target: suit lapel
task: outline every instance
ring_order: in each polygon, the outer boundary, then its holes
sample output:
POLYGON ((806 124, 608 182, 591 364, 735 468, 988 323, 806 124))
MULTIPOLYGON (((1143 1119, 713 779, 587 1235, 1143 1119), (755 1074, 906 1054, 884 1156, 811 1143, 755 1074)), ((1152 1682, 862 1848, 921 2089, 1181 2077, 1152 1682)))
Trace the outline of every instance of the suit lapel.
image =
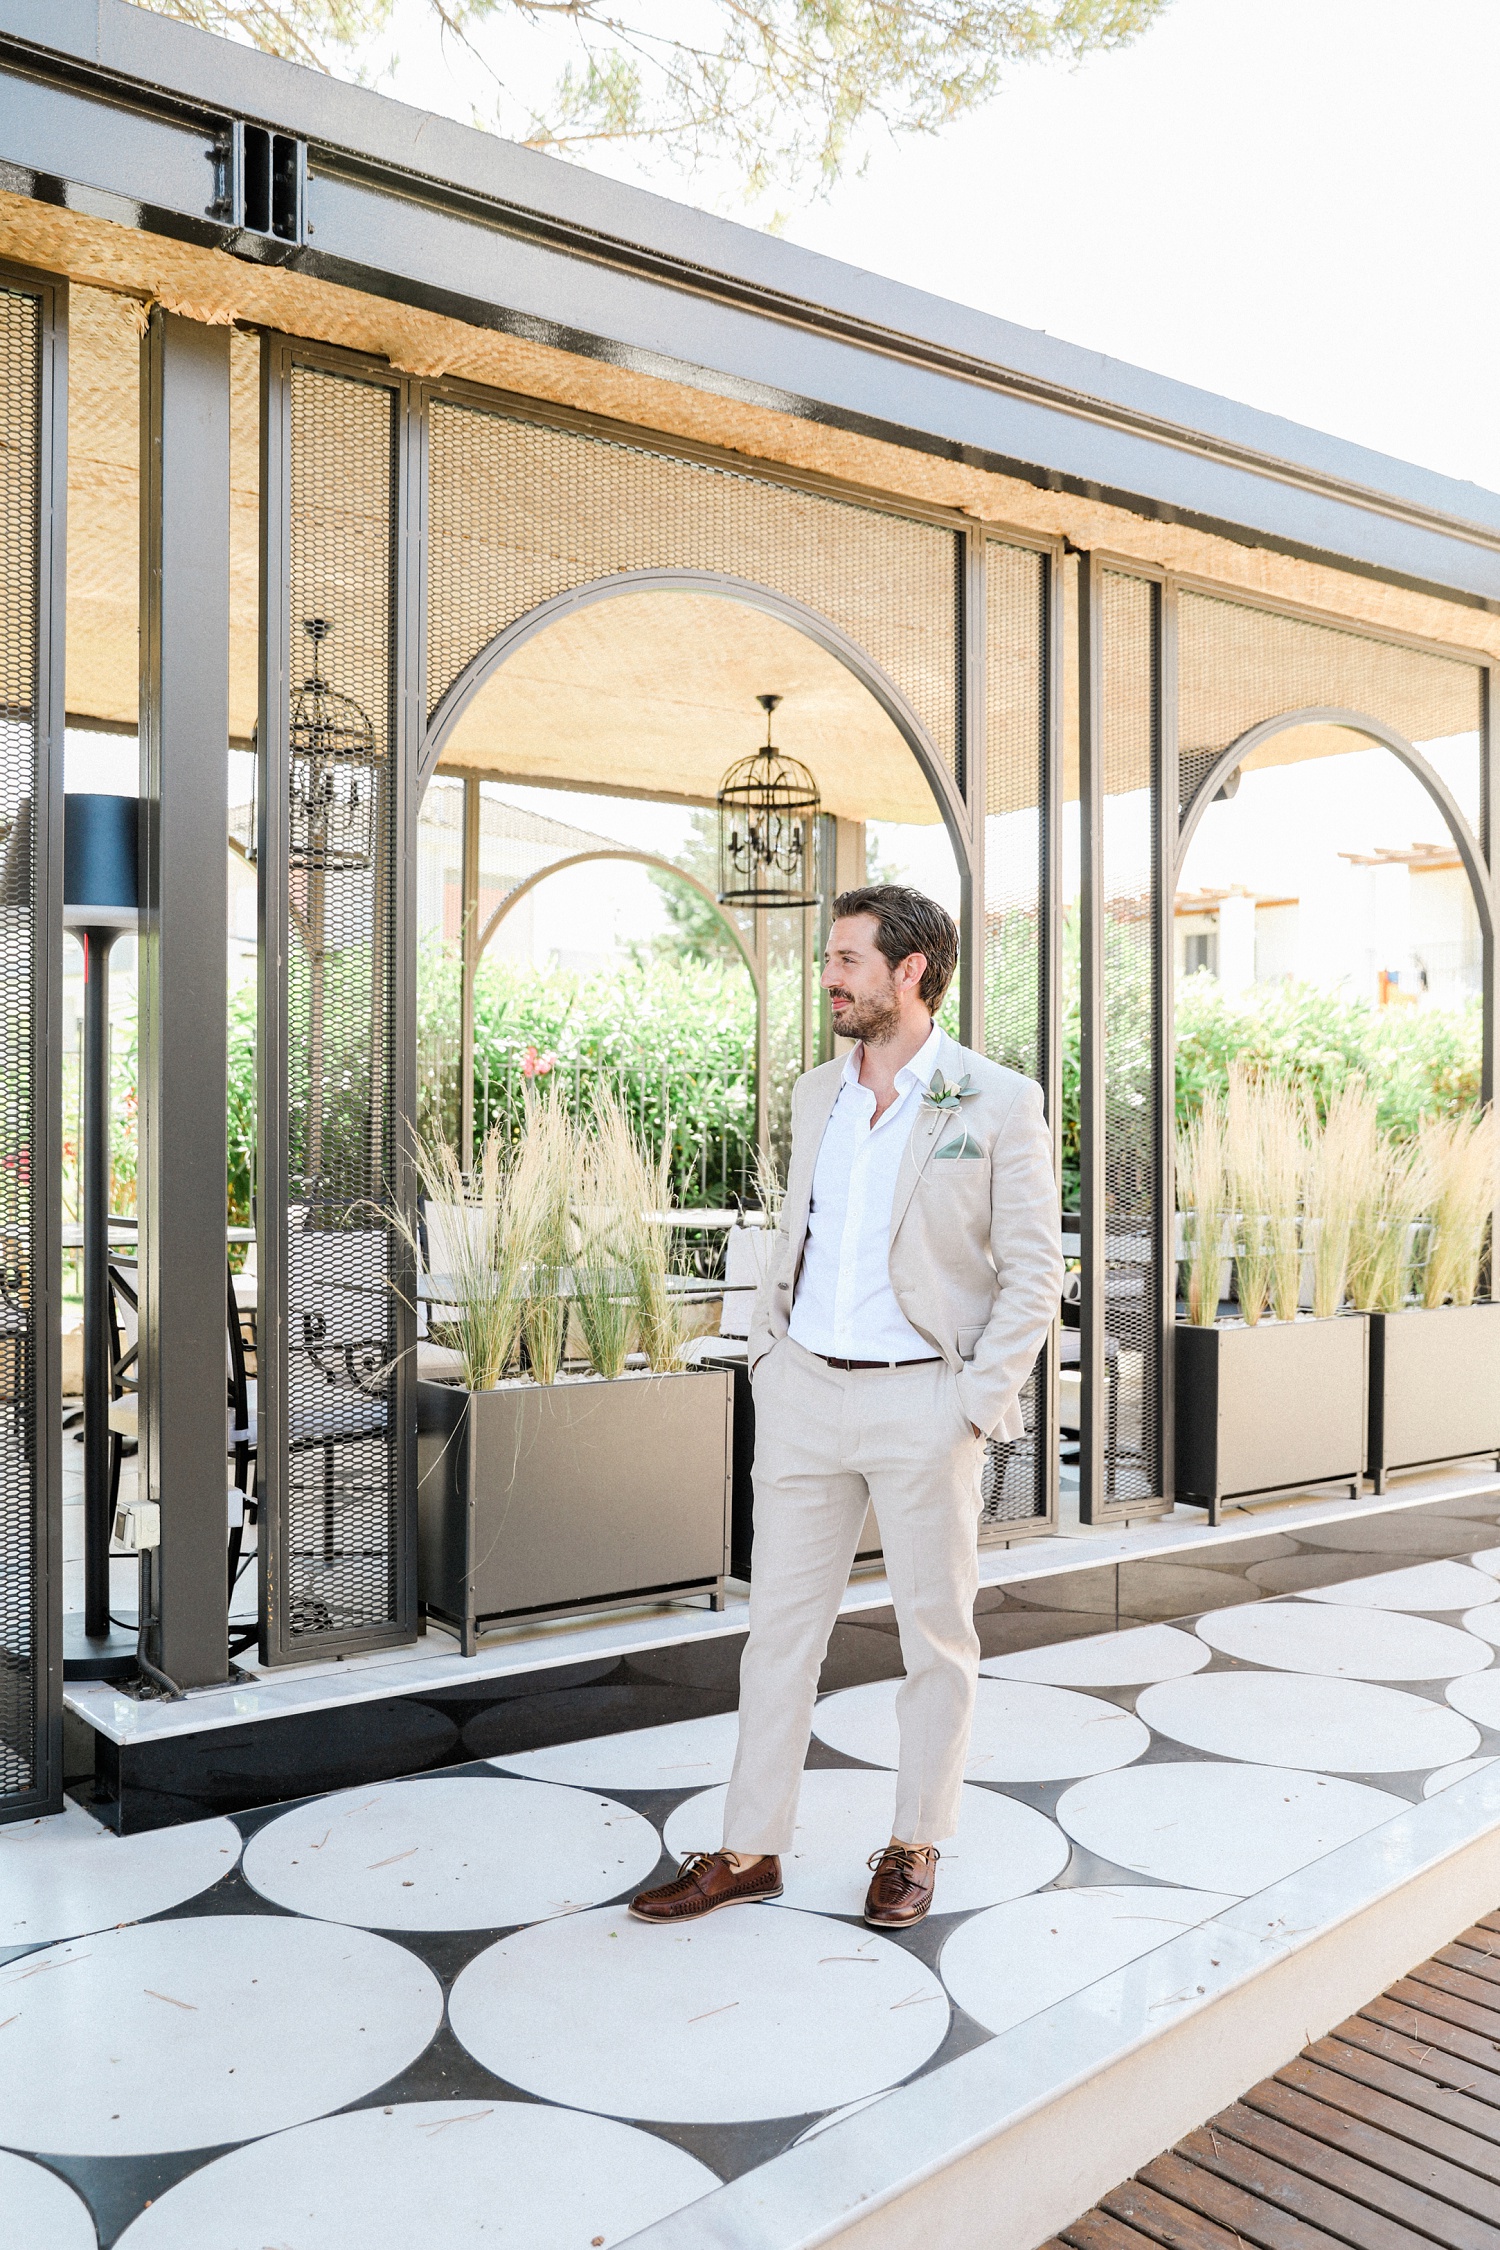
POLYGON ((794 1145, 788 1191, 791 1208, 788 1236, 792 1251, 792 1272, 797 1274, 805 1241, 813 1180, 823 1136, 843 1083, 842 1064, 836 1069, 827 1069, 809 1098, 806 1114, 800 1122, 794 1145))
MULTIPOLYGON (((953 1114, 922 1105, 918 1096, 919 1106, 898 1171, 891 1218, 890 1242, 893 1246, 916 1186, 945 1126, 952 1126, 953 1114)), ((964 1075, 963 1050, 950 1038, 943 1034, 935 1068, 950 1085, 964 1075)))

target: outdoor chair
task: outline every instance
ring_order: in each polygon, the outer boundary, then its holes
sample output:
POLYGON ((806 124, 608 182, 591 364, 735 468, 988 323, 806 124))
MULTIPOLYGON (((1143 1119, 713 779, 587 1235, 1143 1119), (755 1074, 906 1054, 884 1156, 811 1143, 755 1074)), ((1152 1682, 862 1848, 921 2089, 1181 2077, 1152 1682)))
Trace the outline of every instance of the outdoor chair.
MULTIPOLYGON (((483 1224, 482 1214, 467 1207, 423 1199, 419 1237, 424 1279, 429 1286, 451 1275, 461 1261, 464 1228, 468 1230, 471 1248, 478 1245, 483 1224)), ((447 1323, 458 1319, 459 1309, 455 1304, 435 1302, 425 1296, 421 1302, 417 1354, 417 1371, 419 1380, 456 1380, 461 1378, 463 1361, 457 1352, 435 1341, 425 1332, 430 1322, 447 1323)))
POLYGON ((339 1562, 360 1566, 360 1514, 384 1484, 384 1473, 361 1475, 359 1448, 386 1445, 389 1428, 389 1388, 393 1371, 387 1327, 388 1241, 383 1229, 318 1228, 308 1223, 314 1212, 306 1206, 289 1211, 286 1383, 286 1426, 291 1469, 292 1576, 302 1586, 293 1607, 322 1614, 328 1603, 305 1592, 311 1565, 331 1572, 339 1562), (320 1516, 315 1546, 303 1462, 313 1454, 321 1454, 320 1516))

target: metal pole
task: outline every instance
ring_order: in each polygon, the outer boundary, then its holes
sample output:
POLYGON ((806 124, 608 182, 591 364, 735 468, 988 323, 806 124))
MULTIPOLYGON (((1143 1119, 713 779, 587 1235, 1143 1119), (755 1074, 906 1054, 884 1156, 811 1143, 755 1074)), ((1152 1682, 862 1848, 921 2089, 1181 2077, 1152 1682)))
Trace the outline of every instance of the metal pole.
POLYGON ((108 1232, 110 1169, 110 1122, 109 959, 115 932, 103 927, 79 931, 84 957, 82 1230, 83 1234, 85 1635, 102 1641, 109 1634, 111 1510, 108 1417, 111 1400, 111 1338, 108 1232))
POLYGON ((1092 555, 1081 554, 1078 573, 1080 811, 1081 815, 1080 1202, 1082 1263, 1080 1317, 1081 1392, 1080 1517, 1085 1524, 1104 1519, 1106 1512, 1106 1448, 1105 1396, 1107 1380, 1104 1283, 1106 1247, 1103 977, 1104 959, 1101 587, 1098 565, 1092 555))
POLYGON ((156 309, 142 344, 141 604, 140 1411, 140 1495, 161 1505, 161 1543, 153 1571, 159 1614, 144 1651, 152 1664, 182 1687, 211 1685, 227 1675, 226 1246, 226 975, 230 373, 229 332, 156 309))

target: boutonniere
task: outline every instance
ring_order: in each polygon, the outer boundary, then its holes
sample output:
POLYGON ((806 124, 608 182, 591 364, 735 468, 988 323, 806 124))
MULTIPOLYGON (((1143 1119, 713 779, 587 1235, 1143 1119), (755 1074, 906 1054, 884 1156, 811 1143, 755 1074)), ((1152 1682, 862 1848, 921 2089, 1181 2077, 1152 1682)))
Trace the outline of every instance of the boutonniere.
POLYGON ((935 1070, 929 1086, 922 1096, 922 1107, 942 1112, 957 1112, 962 1101, 971 1097, 975 1093, 969 1073, 954 1085, 946 1083, 940 1070, 935 1070))

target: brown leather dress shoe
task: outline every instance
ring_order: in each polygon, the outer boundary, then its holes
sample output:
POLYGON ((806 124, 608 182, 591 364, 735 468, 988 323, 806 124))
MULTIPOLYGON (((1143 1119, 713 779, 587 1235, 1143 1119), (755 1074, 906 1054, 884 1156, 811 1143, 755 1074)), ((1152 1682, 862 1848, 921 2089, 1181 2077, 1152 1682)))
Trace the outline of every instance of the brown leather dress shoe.
POLYGON ((723 1852, 691 1854, 683 1860, 677 1876, 668 1882, 637 1895, 628 1911, 636 1918, 656 1925, 686 1921, 734 1903, 757 1903, 780 1897, 783 1887, 778 1857, 765 1855, 737 1870, 723 1852))
POLYGON ((892 1844, 866 1862, 874 1872, 865 1903, 864 1918, 867 1924, 878 1927, 907 1927, 920 1921, 931 1908, 939 1853, 935 1847, 906 1847, 892 1844))

